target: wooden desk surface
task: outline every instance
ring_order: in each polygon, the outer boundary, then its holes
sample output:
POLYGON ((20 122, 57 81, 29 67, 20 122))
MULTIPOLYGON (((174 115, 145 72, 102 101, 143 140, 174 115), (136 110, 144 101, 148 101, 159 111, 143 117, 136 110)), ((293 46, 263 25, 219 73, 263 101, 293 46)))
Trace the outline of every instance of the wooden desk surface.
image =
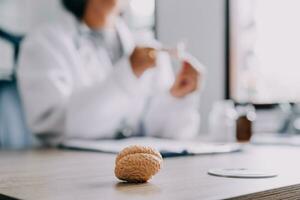
MULTIPOLYGON (((132 185, 121 183, 115 178, 113 173, 115 156, 110 154, 53 150, 39 150, 23 152, 0 152, 0 193, 9 196, 22 199, 37 200, 45 200, 49 199, 53 200, 112 199, 116 200, 137 199, 182 199, 186 200, 193 199, 221 199, 241 196, 271 189, 298 184, 300 183, 300 148, 292 147, 274 147, 248 146, 244 152, 224 155, 212 155, 188 157, 165 159, 163 169, 148 184, 132 185), (214 177, 207 174, 208 169, 221 167, 223 168, 241 167, 263 169, 273 169, 278 171, 279 176, 275 178, 261 179, 241 179, 214 177)), ((296 185, 293 191, 281 190, 284 197, 295 196, 300 195, 298 191, 300 186, 296 185)), ((260 195, 266 197, 265 194, 257 193, 256 198, 260 195)), ((242 196, 242 198, 253 198, 253 196, 242 196)), ((277 194, 273 190, 272 194, 277 194)))

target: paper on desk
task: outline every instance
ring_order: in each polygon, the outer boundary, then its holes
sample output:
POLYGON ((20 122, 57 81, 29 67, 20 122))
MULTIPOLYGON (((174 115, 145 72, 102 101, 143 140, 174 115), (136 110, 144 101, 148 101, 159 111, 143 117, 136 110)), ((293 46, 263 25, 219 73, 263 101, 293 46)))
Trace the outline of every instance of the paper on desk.
POLYGON ((267 133, 265 134, 256 134, 252 137, 251 142, 252 144, 263 145, 277 145, 294 146, 300 146, 300 137, 299 135, 281 134, 271 133, 267 133))
POLYGON ((87 150, 103 152, 112 153, 117 153, 126 147, 133 145, 137 145, 148 146, 156 149, 161 152, 169 152, 180 153, 185 151, 189 154, 206 154, 227 153, 239 151, 241 150, 241 145, 235 143, 227 144, 223 144, 205 143, 190 141, 182 141, 163 139, 153 138, 147 137, 130 138, 119 140, 80 140, 76 139, 65 141, 62 145, 63 147, 76 149, 79 150, 87 150))

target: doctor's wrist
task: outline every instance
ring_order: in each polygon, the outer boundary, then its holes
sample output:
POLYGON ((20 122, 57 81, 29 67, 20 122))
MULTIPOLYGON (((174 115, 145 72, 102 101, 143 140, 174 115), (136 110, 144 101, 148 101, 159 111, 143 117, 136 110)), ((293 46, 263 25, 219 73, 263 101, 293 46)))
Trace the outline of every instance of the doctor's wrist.
POLYGON ((136 47, 129 59, 131 64, 132 70, 136 76, 137 77, 139 78, 146 70, 155 66, 156 64, 156 50, 152 48, 140 47, 136 47))

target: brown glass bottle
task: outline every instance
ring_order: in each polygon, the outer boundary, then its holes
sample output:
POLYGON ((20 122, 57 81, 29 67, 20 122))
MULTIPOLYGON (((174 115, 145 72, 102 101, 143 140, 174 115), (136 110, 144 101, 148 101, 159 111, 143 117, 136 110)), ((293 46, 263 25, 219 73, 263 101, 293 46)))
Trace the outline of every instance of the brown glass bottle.
POLYGON ((252 120, 251 120, 246 116, 248 115, 243 115, 239 117, 238 117, 236 125, 236 137, 238 142, 249 142, 251 138, 252 134, 252 120))

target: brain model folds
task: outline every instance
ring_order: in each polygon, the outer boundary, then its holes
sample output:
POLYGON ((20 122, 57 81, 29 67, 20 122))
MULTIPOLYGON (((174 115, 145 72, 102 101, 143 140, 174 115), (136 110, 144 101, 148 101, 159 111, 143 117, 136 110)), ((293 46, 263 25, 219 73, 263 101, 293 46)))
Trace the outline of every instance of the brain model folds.
POLYGON ((150 179, 161 169, 163 160, 161 154, 157 151, 152 148, 148 147, 139 146, 131 146, 126 148, 120 152, 116 158, 115 165, 115 175, 118 179, 132 183, 142 183, 146 182, 150 179))

